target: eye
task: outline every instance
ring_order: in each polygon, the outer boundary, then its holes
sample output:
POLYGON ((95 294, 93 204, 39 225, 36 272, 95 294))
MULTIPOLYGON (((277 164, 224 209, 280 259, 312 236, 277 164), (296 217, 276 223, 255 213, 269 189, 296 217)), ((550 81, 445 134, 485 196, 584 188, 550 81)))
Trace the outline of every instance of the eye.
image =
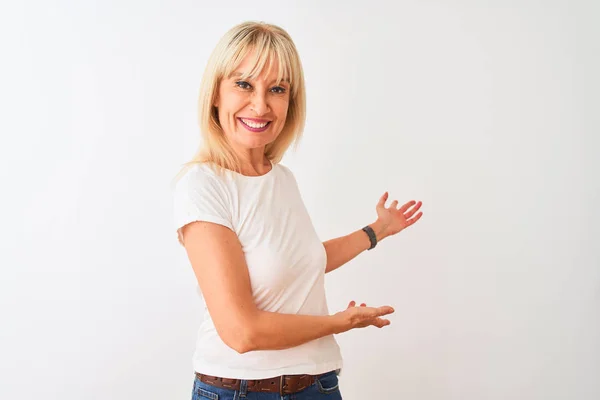
POLYGON ((275 93, 282 94, 286 92, 286 90, 285 88, 280 86, 277 86, 271 89, 275 91, 275 93))
POLYGON ((243 89, 247 89, 251 88, 251 86, 248 82, 244 81, 236 81, 235 84, 239 87, 243 89))

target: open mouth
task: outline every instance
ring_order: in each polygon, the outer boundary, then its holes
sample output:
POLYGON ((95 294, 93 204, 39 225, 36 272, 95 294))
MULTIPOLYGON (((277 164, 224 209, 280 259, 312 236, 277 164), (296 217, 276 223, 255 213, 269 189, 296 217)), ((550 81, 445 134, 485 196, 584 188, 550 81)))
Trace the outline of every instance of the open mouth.
POLYGON ((271 122, 272 121, 260 122, 256 122, 251 120, 239 118, 238 119, 243 126, 247 129, 253 132, 261 132, 266 130, 269 126, 271 122))

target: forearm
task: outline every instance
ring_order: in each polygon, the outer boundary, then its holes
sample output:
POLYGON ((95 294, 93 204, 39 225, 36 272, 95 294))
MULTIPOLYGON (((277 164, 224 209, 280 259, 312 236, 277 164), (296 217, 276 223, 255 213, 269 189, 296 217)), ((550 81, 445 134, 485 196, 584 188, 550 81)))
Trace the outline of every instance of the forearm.
MULTIPOLYGON (((351 260, 364 251, 370 249, 370 241, 368 236, 362 229, 354 232, 348 235, 330 240, 323 243, 327 254, 327 263, 325 273, 333 271, 351 260)), ((382 226, 377 222, 368 225, 374 230, 378 241, 383 240, 382 231, 382 226)))
POLYGON ((276 350, 294 347, 313 340, 326 336, 343 332, 348 330, 347 323, 340 316, 336 315, 316 316, 278 313, 262 311, 258 311, 253 323, 251 337, 249 341, 247 351, 266 350, 276 350))

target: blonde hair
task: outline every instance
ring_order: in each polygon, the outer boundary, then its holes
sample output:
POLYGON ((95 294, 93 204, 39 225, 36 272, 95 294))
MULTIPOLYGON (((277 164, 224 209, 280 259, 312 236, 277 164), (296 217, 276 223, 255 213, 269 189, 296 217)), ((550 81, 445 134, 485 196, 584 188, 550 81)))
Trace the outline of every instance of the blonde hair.
POLYGON ((178 177, 190 166, 199 163, 211 162, 218 167, 241 172, 240 160, 227 141, 218 119, 217 110, 214 103, 221 80, 230 76, 249 53, 255 50, 254 67, 243 75, 242 79, 259 77, 268 61, 269 67, 275 59, 278 63, 278 83, 284 79, 288 80, 290 85, 290 96, 285 124, 277 138, 265 147, 265 156, 274 164, 279 162, 291 144, 297 145, 304 129, 306 113, 306 100, 303 70, 296 47, 288 33, 278 26, 261 22, 248 21, 233 27, 219 41, 209 59, 201 82, 199 98, 199 125, 203 141, 199 149, 192 159, 183 165, 178 177))

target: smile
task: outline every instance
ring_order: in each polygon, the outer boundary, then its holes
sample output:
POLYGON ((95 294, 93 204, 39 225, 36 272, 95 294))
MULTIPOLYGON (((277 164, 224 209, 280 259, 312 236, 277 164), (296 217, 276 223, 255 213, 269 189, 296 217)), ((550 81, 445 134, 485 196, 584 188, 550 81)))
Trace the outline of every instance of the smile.
POLYGON ((252 132, 261 132, 265 131, 268 127, 270 125, 271 121, 260 122, 257 122, 247 119, 238 118, 238 119, 244 127, 252 132))

